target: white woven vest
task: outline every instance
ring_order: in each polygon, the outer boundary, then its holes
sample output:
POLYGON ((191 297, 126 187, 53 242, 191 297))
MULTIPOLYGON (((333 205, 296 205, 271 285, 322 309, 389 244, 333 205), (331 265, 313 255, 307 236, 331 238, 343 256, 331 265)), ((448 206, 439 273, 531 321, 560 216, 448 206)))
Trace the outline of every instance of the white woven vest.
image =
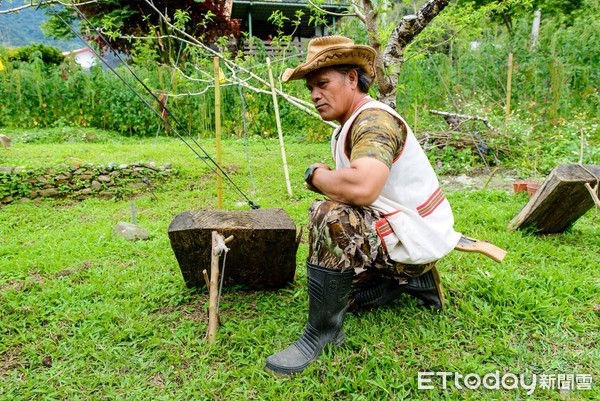
POLYGON ((382 214, 383 218, 378 221, 375 228, 392 259, 405 264, 423 264, 435 261, 449 253, 456 246, 461 235, 453 230, 454 220, 450 205, 440 188, 437 177, 423 150, 409 127, 394 109, 378 101, 371 100, 358 109, 345 123, 334 131, 331 142, 336 169, 350 167, 350 161, 344 150, 346 138, 351 126, 360 112, 369 108, 383 109, 405 124, 407 128, 407 137, 400 155, 393 163, 388 179, 380 195, 370 207, 382 214))

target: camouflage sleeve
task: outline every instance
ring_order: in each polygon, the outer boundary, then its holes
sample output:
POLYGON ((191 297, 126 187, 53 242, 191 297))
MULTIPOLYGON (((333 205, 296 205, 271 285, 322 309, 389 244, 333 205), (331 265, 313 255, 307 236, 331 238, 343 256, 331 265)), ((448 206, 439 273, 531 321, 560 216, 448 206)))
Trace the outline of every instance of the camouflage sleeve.
POLYGON ((349 156, 350 161, 363 157, 371 157, 381 161, 391 168, 393 161, 400 155, 407 132, 405 125, 390 114, 383 110, 379 109, 367 109, 360 113, 354 122, 351 128, 350 134, 346 143, 346 152, 349 156))

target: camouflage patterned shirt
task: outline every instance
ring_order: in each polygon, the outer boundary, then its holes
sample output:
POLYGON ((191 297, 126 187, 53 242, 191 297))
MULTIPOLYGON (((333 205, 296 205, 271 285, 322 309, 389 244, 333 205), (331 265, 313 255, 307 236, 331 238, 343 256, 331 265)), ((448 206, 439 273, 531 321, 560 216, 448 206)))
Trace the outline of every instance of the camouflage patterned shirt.
POLYGON ((371 157, 381 161, 391 168, 393 161, 400 155, 407 133, 407 128, 403 123, 384 110, 374 108, 364 110, 358 115, 353 124, 347 137, 345 148, 346 153, 349 157, 350 161, 363 157, 371 157))

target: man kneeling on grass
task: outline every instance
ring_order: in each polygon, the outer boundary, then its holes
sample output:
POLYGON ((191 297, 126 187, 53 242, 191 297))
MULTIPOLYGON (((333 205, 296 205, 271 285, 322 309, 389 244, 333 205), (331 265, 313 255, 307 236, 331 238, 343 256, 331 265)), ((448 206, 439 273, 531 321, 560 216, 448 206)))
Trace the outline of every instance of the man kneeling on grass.
POLYGON ((393 109, 369 97, 367 93, 375 77, 375 50, 368 46, 356 45, 349 39, 341 36, 318 37, 309 42, 306 62, 283 73, 282 82, 304 78, 315 107, 325 121, 336 121, 341 125, 333 132, 332 147, 335 164, 334 170, 321 163, 312 164, 305 173, 306 184, 309 189, 325 196, 324 200, 314 201, 309 210, 309 253, 307 261, 309 304, 308 323, 302 336, 290 347, 266 359, 266 371, 279 377, 300 372, 320 356, 323 347, 329 344, 339 345, 344 342, 343 319, 348 308, 358 309, 386 305, 404 292, 416 297, 422 305, 436 309, 442 309, 443 295, 435 262, 453 249, 461 236, 453 230, 454 220, 450 206, 439 186, 438 180, 425 154, 407 124, 393 109))

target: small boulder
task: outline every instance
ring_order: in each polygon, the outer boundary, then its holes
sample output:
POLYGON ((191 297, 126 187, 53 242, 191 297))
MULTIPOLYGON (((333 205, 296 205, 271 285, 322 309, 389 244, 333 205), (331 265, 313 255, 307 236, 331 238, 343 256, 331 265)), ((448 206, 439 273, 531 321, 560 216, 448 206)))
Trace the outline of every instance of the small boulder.
POLYGON ((10 137, 6 136, 7 135, 0 134, 0 143, 2 144, 3 148, 8 148, 12 145, 12 141, 10 137))
POLYGON ((126 222, 118 222, 113 229, 115 235, 120 236, 128 240, 134 241, 139 240, 148 240, 148 234, 147 230, 134 224, 126 222))

